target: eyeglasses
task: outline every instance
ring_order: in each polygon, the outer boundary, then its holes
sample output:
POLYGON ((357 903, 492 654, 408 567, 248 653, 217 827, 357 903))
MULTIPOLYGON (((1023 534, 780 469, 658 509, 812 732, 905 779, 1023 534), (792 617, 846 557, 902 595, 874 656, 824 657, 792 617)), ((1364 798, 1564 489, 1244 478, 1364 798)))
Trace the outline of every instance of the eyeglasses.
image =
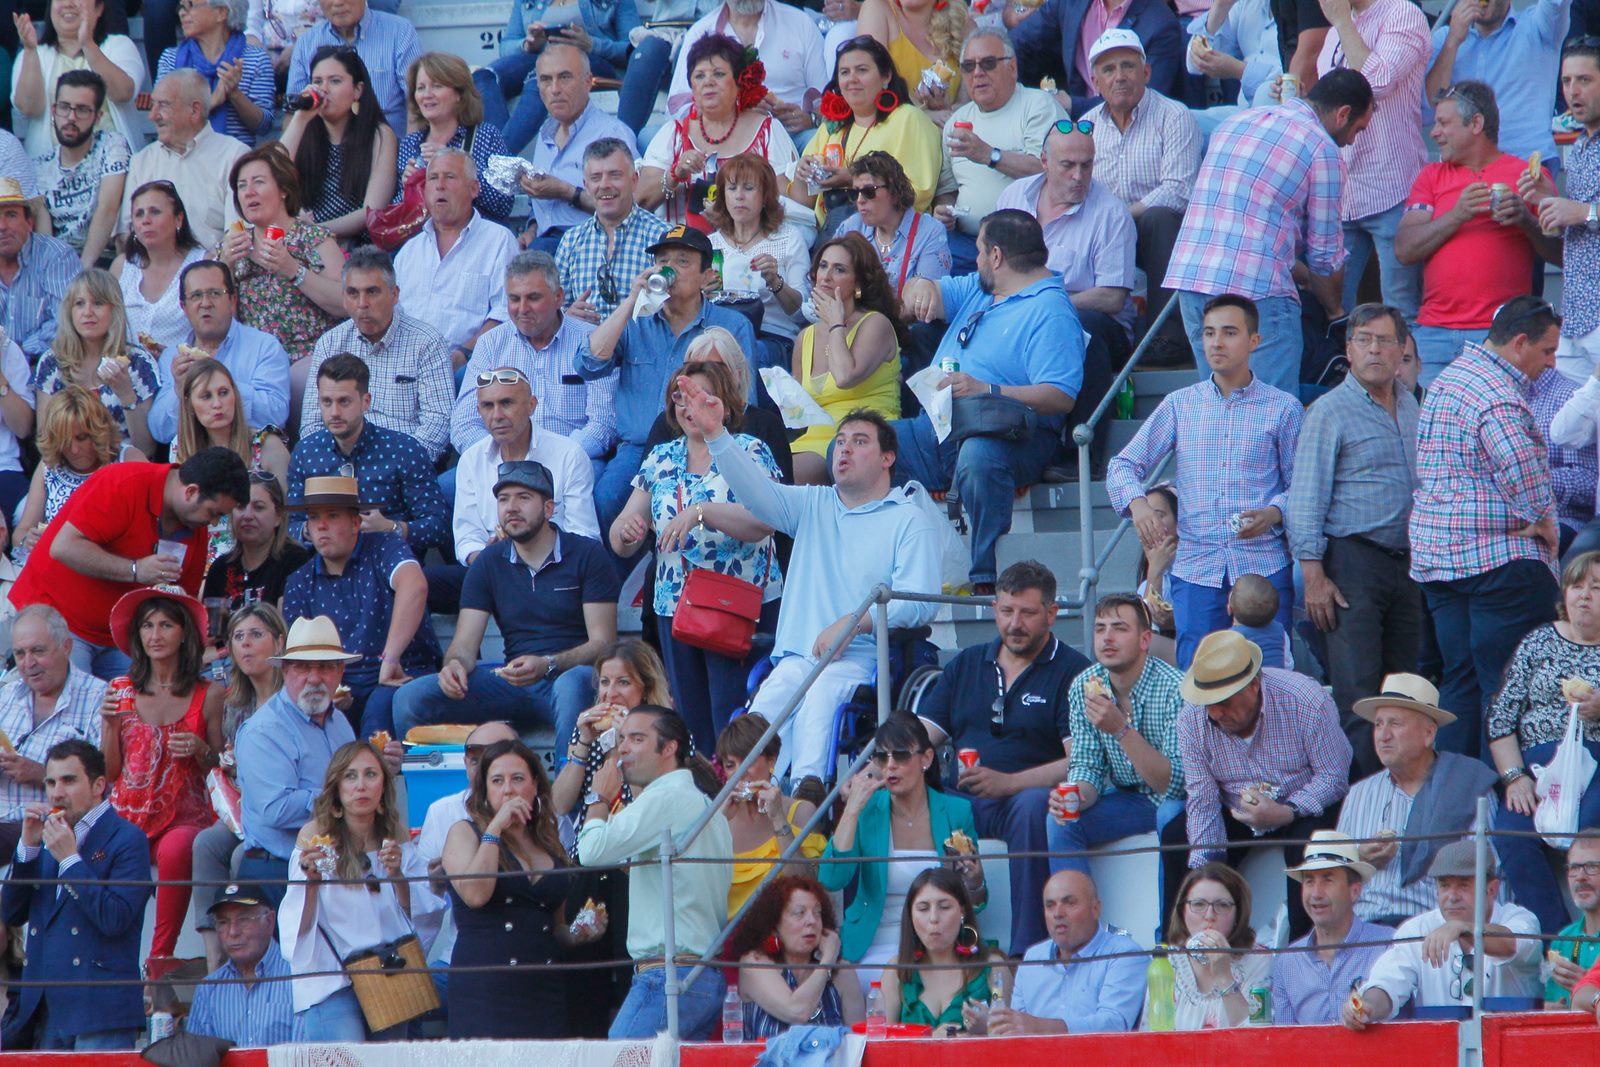
POLYGON ((1067 119, 1057 121, 1052 125, 1055 131, 1062 134, 1069 134, 1076 131, 1086 135, 1092 135, 1096 124, 1092 120, 1084 119, 1073 120, 1067 119))
POLYGON ((959 69, 965 74, 970 75, 975 71, 980 70, 986 73, 992 72, 1001 63, 1014 58, 1009 56, 1001 56, 999 57, 987 57, 977 60, 963 60, 958 63, 959 69))
POLYGON ((880 192, 888 187, 883 184, 868 184, 853 187, 851 191, 854 199, 874 200, 880 192))
POLYGON ((872 754, 871 761, 879 767, 885 766, 892 758, 895 763, 900 764, 908 763, 923 750, 919 749, 901 749, 885 750, 879 749, 872 754))
POLYGON ((1600 861, 1567 863, 1566 871, 1569 875, 1578 874, 1594 877, 1600 877, 1600 861))
POLYGON ((1595 49, 1600 49, 1600 36, 1592 35, 1587 35, 1570 39, 1564 43, 1562 51, 1563 56, 1576 50, 1595 49))
POLYGON ((91 105, 76 105, 66 102, 58 101, 52 105, 52 111, 55 116, 61 118, 71 117, 86 121, 93 118, 99 110, 91 105))
POLYGON ((1513 337, 1519 334, 1526 334, 1527 330, 1515 329, 1529 320, 1544 315, 1555 315, 1554 309, 1548 301, 1540 300, 1529 303, 1514 315, 1509 315, 1501 322, 1501 316, 1505 315, 1510 305, 1518 300, 1527 300, 1531 298, 1518 297, 1499 306, 1495 311, 1493 316, 1492 329, 1510 329, 1513 337))
POLYGON ((960 328, 957 334, 958 345, 963 349, 967 348, 978 326, 989 309, 987 306, 960 328))
POLYGON ((1452 978, 1449 993, 1451 1000, 1459 1000, 1472 997, 1474 970, 1474 954, 1467 951, 1454 959, 1451 964, 1452 978))
POLYGON ((1364 331, 1353 334, 1350 339, 1353 344, 1360 348, 1376 347, 1385 349, 1398 347, 1400 343, 1397 337, 1390 335, 1378 335, 1364 331))
POLYGON ((485 388, 495 384, 511 385, 527 381, 526 377, 520 371, 513 368, 503 368, 479 373, 476 377, 476 384, 478 388, 485 388))
POLYGON ((206 289, 198 289, 189 291, 184 297, 184 302, 195 304, 206 302, 221 302, 229 296, 229 292, 224 288, 208 288, 206 289))
POLYGON ((1187 909, 1197 914, 1210 914, 1223 915, 1231 913, 1236 910, 1237 905, 1233 900, 1211 900, 1196 898, 1191 898, 1185 905, 1187 909))

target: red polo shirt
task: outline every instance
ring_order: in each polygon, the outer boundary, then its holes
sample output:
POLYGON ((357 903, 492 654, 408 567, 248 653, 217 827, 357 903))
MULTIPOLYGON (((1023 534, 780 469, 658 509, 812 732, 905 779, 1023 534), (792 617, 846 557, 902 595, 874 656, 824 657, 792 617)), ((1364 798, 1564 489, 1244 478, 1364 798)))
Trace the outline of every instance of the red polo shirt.
MULTIPOLYGON (((132 561, 156 552, 166 477, 176 465, 123 462, 105 465, 74 492, 49 525, 32 552, 9 596, 17 609, 36 603, 50 604, 64 615, 71 633, 90 643, 107 647, 114 644, 109 629, 109 613, 119 598, 140 585, 131 581, 108 581, 84 576, 51 556, 52 545, 64 523, 71 523, 78 532, 108 552, 132 561)), ((169 539, 187 543, 180 585, 191 594, 198 596, 206 566, 207 530, 183 530, 169 539)))

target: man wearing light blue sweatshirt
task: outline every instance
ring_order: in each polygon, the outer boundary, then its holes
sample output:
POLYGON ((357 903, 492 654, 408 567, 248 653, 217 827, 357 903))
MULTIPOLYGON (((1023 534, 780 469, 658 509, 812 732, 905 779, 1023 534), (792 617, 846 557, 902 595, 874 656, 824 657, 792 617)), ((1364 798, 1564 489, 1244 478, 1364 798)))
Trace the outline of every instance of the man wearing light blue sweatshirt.
MULTIPOLYGON (((832 644, 850 629, 855 633, 807 693, 782 734, 791 778, 821 799, 820 781, 826 774, 833 711, 861 684, 870 680, 876 656, 870 615, 856 622, 851 616, 878 582, 900 591, 937 593, 941 586, 939 533, 934 514, 917 497, 926 492, 918 483, 891 487, 897 444, 894 428, 877 413, 858 409, 840 420, 832 457, 833 487, 780 485, 754 463, 723 428, 722 401, 687 377, 677 383, 690 402, 687 418, 704 428, 712 461, 738 500, 759 520, 795 539, 775 640, 776 667, 751 702, 750 711, 773 720, 832 644)), ((891 628, 923 626, 933 621, 938 605, 895 600, 888 605, 888 621, 891 628)))

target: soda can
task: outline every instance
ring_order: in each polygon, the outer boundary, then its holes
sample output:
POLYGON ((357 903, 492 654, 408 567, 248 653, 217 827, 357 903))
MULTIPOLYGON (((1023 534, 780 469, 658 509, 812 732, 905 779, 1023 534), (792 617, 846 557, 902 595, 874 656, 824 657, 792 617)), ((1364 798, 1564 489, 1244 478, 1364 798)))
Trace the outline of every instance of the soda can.
POLYGON ((840 143, 829 143, 824 146, 823 157, 825 165, 831 170, 836 170, 843 166, 843 149, 840 143))
POLYGON ((285 238, 286 232, 283 228, 275 226, 266 226, 263 231, 264 235, 268 240, 279 241, 285 238))
POLYGON ((1506 198, 1513 194, 1510 184, 1503 183, 1494 183, 1491 187, 1491 212, 1497 212, 1506 198))
POLYGON ((158 1011, 152 1013, 149 1019, 149 1040, 151 1044, 173 1035, 175 1031, 175 1019, 171 1013, 164 1011, 158 1011))
POLYGON ((1257 986, 1250 989, 1248 998, 1250 1011, 1247 1024, 1263 1026, 1271 1025, 1272 1021, 1271 988, 1267 986, 1257 986))
POLYGON ((1068 782, 1061 782, 1055 788, 1056 795, 1061 802, 1064 818, 1058 821, 1063 823, 1077 820, 1081 803, 1080 787, 1076 783, 1068 782))
POLYGON ((960 362, 959 357, 952 355, 941 357, 939 366, 942 373, 948 375, 960 372, 960 362))
POLYGON ((1282 74, 1280 86, 1280 100, 1284 102, 1298 98, 1300 94, 1300 79, 1296 74, 1282 74))
POLYGON ((979 765, 979 754, 977 750, 972 748, 961 748, 957 754, 960 762, 964 768, 970 770, 979 765))

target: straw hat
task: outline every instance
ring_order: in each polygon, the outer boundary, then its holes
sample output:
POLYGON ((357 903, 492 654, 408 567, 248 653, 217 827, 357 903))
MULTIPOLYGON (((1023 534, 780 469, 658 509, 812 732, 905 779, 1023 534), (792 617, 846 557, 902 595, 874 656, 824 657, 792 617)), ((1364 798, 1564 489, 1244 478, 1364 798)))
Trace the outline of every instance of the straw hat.
POLYGON ((289 630, 284 654, 269 658, 273 663, 299 662, 351 662, 364 658, 359 654, 344 651, 335 623, 328 615, 320 615, 313 618, 300 617, 296 619, 289 630))
POLYGON ((1180 694, 1187 703, 1203 706, 1221 703, 1244 689, 1260 672, 1263 652, 1256 644, 1234 631, 1225 630, 1209 634, 1198 645, 1192 661, 1180 684, 1180 694))
POLYGON ((1286 868, 1285 874, 1299 882, 1304 872, 1342 868, 1352 870, 1363 882, 1375 875, 1375 867, 1359 858, 1359 847, 1349 835, 1333 830, 1317 830, 1312 833, 1301 864, 1297 866, 1286 868))
POLYGON ((1352 707, 1352 712, 1359 717, 1371 722, 1382 707, 1401 707, 1417 711, 1441 726, 1456 722, 1456 716, 1438 707, 1439 691, 1423 677, 1408 673, 1396 673, 1385 676, 1379 695, 1358 700, 1352 707))
POLYGON ((157 585, 133 590, 122 596, 111 610, 109 625, 116 647, 126 655, 132 655, 133 621, 140 605, 152 599, 164 599, 176 602, 187 612, 203 643, 208 633, 208 613, 203 604, 180 587, 173 585, 157 585))
POLYGON ((12 177, 0 177, 0 205, 15 203, 28 203, 18 180, 12 177))
POLYGON ((303 510, 313 507, 345 507, 357 509, 379 506, 361 500, 357 478, 339 475, 312 477, 305 479, 301 497, 288 503, 290 510, 303 510))

